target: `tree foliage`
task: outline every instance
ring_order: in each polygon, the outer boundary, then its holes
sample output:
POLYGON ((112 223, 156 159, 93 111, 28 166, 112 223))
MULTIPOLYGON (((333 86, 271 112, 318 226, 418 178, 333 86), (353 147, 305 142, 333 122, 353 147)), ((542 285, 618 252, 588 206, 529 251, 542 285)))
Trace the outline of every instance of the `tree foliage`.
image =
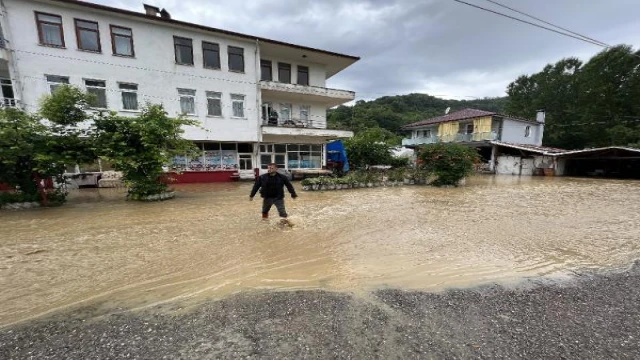
MULTIPOLYGON (((58 182, 63 182, 66 164, 80 163, 96 158, 88 139, 88 130, 80 125, 88 118, 83 109, 91 98, 69 86, 61 86, 54 94, 43 99, 40 113, 28 114, 21 110, 10 108, 0 109, 0 182, 16 188, 19 192, 10 196, 14 199, 32 200, 40 197, 38 184, 41 180, 54 179, 58 182)), ((65 194, 62 188, 46 193, 48 200, 64 201, 65 194)))
POLYGON ((181 137, 183 133, 182 126, 197 125, 197 121, 187 119, 183 117, 174 118, 170 117, 161 105, 149 105, 143 109, 140 115, 136 117, 120 117, 113 113, 103 114, 95 119, 95 127, 94 140, 99 156, 111 162, 115 169, 123 172, 123 180, 129 187, 129 197, 135 199, 164 192, 167 188, 167 180, 162 167, 169 163, 176 155, 180 155, 193 153, 196 149, 192 142, 181 137))
POLYGON ((440 143, 434 144, 426 145, 418 149, 419 164, 421 168, 437 178, 431 184, 435 186, 444 186, 449 185, 457 187, 461 180, 470 175, 474 169, 474 165, 480 161, 480 156, 475 148, 453 143, 440 143))
POLYGON ((49 153, 47 146, 50 135, 49 129, 41 123, 38 118, 12 108, 1 108, 0 113, 0 182, 19 189, 23 194, 38 195, 37 174, 42 178, 56 174, 61 164, 51 163, 47 161, 49 153))
POLYGON ((510 114, 529 118, 537 109, 544 109, 546 113, 546 123, 543 145, 574 149, 615 145, 630 145, 640 142, 640 57, 640 51, 634 52, 631 47, 622 45, 600 52, 584 64, 576 58, 563 59, 554 64, 549 64, 540 72, 530 75, 521 76, 509 85, 507 91, 509 97, 505 110, 510 114))
POLYGON ((42 100, 40 112, 33 116, 16 109, 0 109, 0 182, 19 188, 25 194, 24 198, 31 198, 38 193, 37 179, 54 178, 62 182, 66 165, 90 162, 100 157, 110 161, 116 169, 123 172, 123 179, 129 187, 129 194, 132 199, 161 193, 167 189, 167 181, 163 168, 178 154, 190 154, 195 148, 192 142, 182 138, 183 126, 195 126, 198 122, 181 117, 171 119, 161 105, 150 105, 144 108, 138 117, 120 117, 112 112, 97 112, 90 109, 93 97, 72 86, 63 86, 42 100))
POLYGON ((377 128, 372 128, 361 132, 357 134, 352 138, 345 141, 345 147, 349 161, 351 167, 355 169, 363 169, 368 166, 377 165, 389 165, 394 163, 394 159, 392 155, 392 148, 398 144, 399 140, 398 136, 385 129, 377 128))

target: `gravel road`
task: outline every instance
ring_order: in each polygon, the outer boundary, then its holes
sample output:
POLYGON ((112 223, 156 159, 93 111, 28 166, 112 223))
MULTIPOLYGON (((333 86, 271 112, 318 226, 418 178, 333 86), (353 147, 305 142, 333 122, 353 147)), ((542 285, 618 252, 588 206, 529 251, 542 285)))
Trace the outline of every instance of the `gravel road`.
POLYGON ((532 279, 513 287, 488 286, 437 293, 414 292, 390 289, 377 291, 365 299, 348 294, 322 291, 305 291, 244 293, 218 301, 212 301, 190 309, 170 312, 167 308, 133 312, 129 311, 98 317, 93 317, 91 308, 0 329, 0 359, 89 359, 134 358, 138 359, 289 358, 506 358, 625 359, 640 358, 640 262, 636 262, 632 268, 624 272, 577 275, 575 279, 557 283, 532 279))

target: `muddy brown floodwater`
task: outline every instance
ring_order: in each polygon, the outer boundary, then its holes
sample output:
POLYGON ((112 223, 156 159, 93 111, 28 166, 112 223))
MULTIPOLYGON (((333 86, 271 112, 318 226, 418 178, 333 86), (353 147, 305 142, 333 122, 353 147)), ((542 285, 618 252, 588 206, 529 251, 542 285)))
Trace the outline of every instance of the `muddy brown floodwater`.
POLYGON ((87 189, 74 192, 64 207, 0 214, 0 325, 6 325, 76 306, 103 303, 135 309, 172 301, 190 301, 221 297, 236 292, 257 289, 324 289, 365 294, 380 287, 431 290, 493 282, 505 283, 528 276, 564 276, 577 269, 627 266, 640 255, 640 182, 560 178, 472 177, 464 187, 449 189, 422 187, 377 188, 326 192, 301 192, 299 183, 295 183, 301 197, 286 202, 295 227, 281 230, 274 219, 268 222, 260 221, 259 201, 249 202, 250 183, 187 185, 177 186, 178 198, 164 203, 126 203, 122 189, 87 189))

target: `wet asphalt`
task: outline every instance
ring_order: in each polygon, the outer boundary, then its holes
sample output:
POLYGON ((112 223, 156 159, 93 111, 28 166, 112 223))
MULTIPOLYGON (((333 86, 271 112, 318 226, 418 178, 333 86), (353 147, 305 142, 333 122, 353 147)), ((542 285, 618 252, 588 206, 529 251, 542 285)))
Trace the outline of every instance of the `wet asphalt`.
POLYGON ((98 316, 95 309, 89 307, 68 313, 0 329, 0 359, 217 359, 222 358, 369 359, 424 358, 447 359, 498 358, 555 359, 640 359, 640 261, 625 272, 583 273, 570 280, 555 282, 532 279, 507 288, 495 285, 430 293, 390 289, 376 291, 365 298, 343 293, 320 291, 247 292, 187 309, 179 309, 179 304, 141 311, 124 311, 98 316))

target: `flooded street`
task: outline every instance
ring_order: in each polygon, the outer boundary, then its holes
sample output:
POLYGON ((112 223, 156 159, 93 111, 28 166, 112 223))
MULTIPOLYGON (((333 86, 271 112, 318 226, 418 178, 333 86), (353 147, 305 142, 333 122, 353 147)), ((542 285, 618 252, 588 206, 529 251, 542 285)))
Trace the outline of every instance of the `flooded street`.
POLYGON ((433 290, 491 282, 506 282, 529 276, 564 276, 577 269, 626 267, 640 256, 640 182, 590 179, 493 177, 472 177, 463 188, 450 189, 414 186, 303 193, 299 183, 293 183, 301 196, 294 201, 287 197, 287 207, 295 226, 289 230, 277 227, 274 208, 270 222, 260 220, 260 201, 249 202, 250 183, 179 185, 177 199, 161 203, 126 203, 123 190, 87 189, 73 193, 64 207, 0 214, 0 326, 78 305, 105 304, 115 307, 140 308, 172 301, 195 301, 255 289, 322 289, 353 292, 362 295, 380 288, 433 290))

